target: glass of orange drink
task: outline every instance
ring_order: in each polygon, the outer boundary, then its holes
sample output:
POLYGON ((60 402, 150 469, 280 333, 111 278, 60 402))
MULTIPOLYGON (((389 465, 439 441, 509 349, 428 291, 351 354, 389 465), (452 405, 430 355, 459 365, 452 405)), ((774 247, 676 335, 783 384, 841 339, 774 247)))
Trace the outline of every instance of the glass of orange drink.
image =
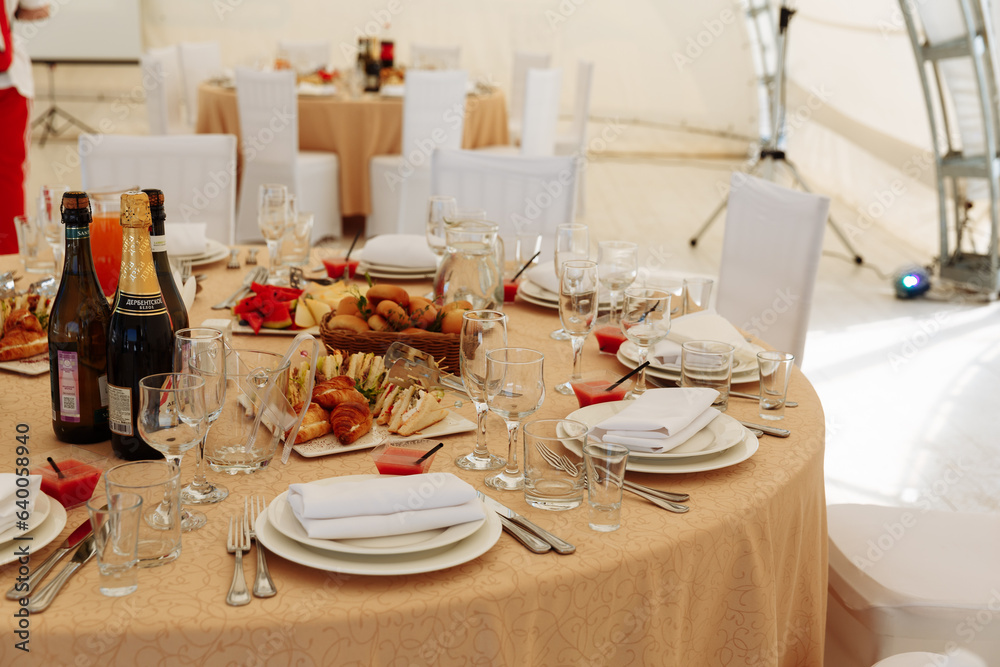
POLYGON ((114 296, 118 285, 122 254, 122 231, 120 223, 121 194, 130 189, 135 191, 138 187, 124 189, 116 188, 89 192, 93 208, 93 219, 90 231, 92 252, 96 273, 105 295, 109 299, 114 296))

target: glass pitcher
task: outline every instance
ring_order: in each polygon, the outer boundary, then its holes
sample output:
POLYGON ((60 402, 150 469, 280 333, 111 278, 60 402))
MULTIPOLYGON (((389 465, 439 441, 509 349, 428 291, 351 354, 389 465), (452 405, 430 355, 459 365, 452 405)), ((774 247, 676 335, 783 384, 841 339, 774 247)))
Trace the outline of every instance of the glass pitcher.
POLYGON ((115 295, 119 279, 122 256, 122 229, 120 223, 120 208, 121 196, 124 192, 140 189, 136 186, 125 188, 119 187, 88 191, 93 209, 93 216, 90 231, 92 254, 96 272, 104 293, 109 299, 115 295))
POLYGON ((436 273, 434 281, 434 296, 439 306, 462 299, 471 303, 473 309, 501 309, 503 304, 503 283, 502 268, 498 263, 498 237, 496 224, 483 221, 465 221, 446 228, 447 251, 436 273))

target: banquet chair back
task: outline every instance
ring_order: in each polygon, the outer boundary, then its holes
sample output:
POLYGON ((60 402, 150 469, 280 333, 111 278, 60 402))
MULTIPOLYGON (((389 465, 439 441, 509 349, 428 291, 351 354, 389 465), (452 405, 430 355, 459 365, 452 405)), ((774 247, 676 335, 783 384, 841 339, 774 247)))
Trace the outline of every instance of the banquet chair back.
POLYGON ((521 136, 524 110, 527 74, 529 69, 546 69, 550 67, 551 55, 547 53, 520 51, 515 51, 513 55, 513 63, 508 112, 509 120, 509 129, 512 143, 517 143, 521 136))
POLYGON ((140 61, 143 88, 145 93, 147 113, 151 135, 177 134, 191 134, 194 127, 187 122, 183 100, 183 80, 177 46, 170 46, 165 48, 150 49, 141 56, 140 61))
POLYGON ((577 65, 572 122, 568 132, 558 134, 556 141, 556 153, 561 155, 570 154, 581 154, 585 151, 587 126, 589 118, 590 103, 593 80, 594 65, 593 61, 579 60, 577 65))
POLYGON ((427 202, 430 192, 430 169, 431 153, 437 148, 460 149, 463 136, 467 74, 463 71, 415 71, 407 73, 403 105, 402 154, 398 155, 372 157, 370 164, 371 213, 366 222, 366 235, 370 238, 379 234, 411 233, 424 234, 427 202))
POLYGON ((830 202, 829 198, 800 192, 737 172, 732 175, 722 253, 716 304, 717 312, 745 331, 760 338, 777 349, 795 354, 795 364, 801 367, 813 293, 830 202))
POLYGON ((317 41, 302 41, 278 40, 278 53, 286 57, 293 70, 299 73, 311 73, 326 67, 330 61, 330 42, 325 40, 317 41))
POLYGON ((426 70, 456 70, 460 69, 461 46, 434 46, 414 44, 410 47, 411 69, 426 70))
POLYGON ((183 42, 178 45, 179 56, 183 80, 184 101, 188 122, 192 127, 196 126, 198 109, 198 87, 202 82, 223 75, 223 70, 220 44, 216 42, 191 43, 183 42))
POLYGON ((541 262, 553 259, 555 229, 560 224, 573 222, 576 185, 577 157, 535 157, 499 155, 476 151, 439 149, 434 152, 432 159, 431 191, 433 195, 454 196, 461 208, 485 210, 488 220, 497 224, 509 260, 514 257, 515 241, 518 231, 536 231, 542 235, 541 262))
POLYGON ((259 189, 261 185, 273 183, 286 185, 297 198, 298 210, 312 212, 314 216, 313 240, 325 235, 339 236, 342 230, 338 189, 339 165, 336 154, 316 151, 298 151, 298 104, 295 73, 289 70, 261 72, 247 68, 236 68, 236 90, 241 139, 244 147, 236 235, 239 242, 261 240, 257 219, 259 189))
POLYGON ((556 134, 556 125, 558 120, 561 82, 561 69, 529 69, 527 74, 521 144, 521 154, 527 156, 550 156, 555 154, 556 134))
POLYGON ((138 184, 143 188, 157 188, 163 191, 167 224, 182 222, 205 222, 207 238, 226 245, 234 244, 237 138, 232 135, 181 135, 165 136, 97 135, 82 134, 78 141, 81 165, 82 187, 88 191, 138 184))

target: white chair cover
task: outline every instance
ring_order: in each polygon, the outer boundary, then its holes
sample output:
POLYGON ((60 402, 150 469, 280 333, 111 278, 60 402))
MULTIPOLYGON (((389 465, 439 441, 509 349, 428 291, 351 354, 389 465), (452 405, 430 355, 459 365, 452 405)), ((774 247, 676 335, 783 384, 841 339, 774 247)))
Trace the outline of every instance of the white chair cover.
POLYGON ((550 67, 551 59, 551 54, 545 53, 521 51, 515 51, 513 55, 513 67, 508 106, 509 126, 512 143, 516 143, 520 138, 523 118, 526 81, 528 69, 545 69, 550 67))
POLYGON ((167 224, 174 222, 206 222, 206 237, 227 245, 234 244, 234 222, 236 182, 236 137, 232 135, 182 135, 164 136, 94 135, 82 134, 78 139, 83 190, 112 188, 138 184, 143 188, 157 188, 163 191, 167 224))
POLYGON ((183 42, 178 45, 178 49, 183 81, 184 101, 188 122, 193 128, 197 121, 198 99, 197 94, 198 86, 206 80, 222 76, 223 70, 220 43, 214 42, 188 43, 183 42))
POLYGON ((561 77, 561 69, 529 69, 527 75, 521 144, 521 154, 527 156, 550 156, 555 154, 556 128, 559 112, 561 77))
POLYGON ((461 46, 435 46, 416 44, 412 44, 410 48, 411 64, 410 69, 429 70, 456 70, 460 69, 461 46))
POLYGON ((188 123, 184 115, 183 90, 183 80, 177 46, 167 47, 149 50, 141 56, 140 61, 143 88, 145 92, 147 113, 151 134, 157 135, 172 134, 193 134, 193 126, 188 123))
POLYGON ((243 146, 243 162, 236 236, 240 242, 261 240, 257 220, 259 185, 270 183, 284 184, 297 196, 298 210, 314 212, 313 240, 325 235, 340 236, 341 221, 338 191, 339 185, 338 157, 333 153, 298 150, 298 105, 295 73, 291 71, 261 72, 245 68, 236 68, 237 102, 243 146))
POLYGON ((957 652, 947 655, 939 653, 919 652, 911 652, 895 655, 878 662, 872 667, 988 667, 986 662, 960 648, 957 652))
POLYGON ((740 173, 734 173, 731 180, 717 297, 717 311, 738 327, 761 338, 777 349, 795 354, 795 363, 801 366, 813 292, 830 202, 829 198, 800 192, 740 173))
POLYGON ((278 40, 278 52, 287 56, 290 64, 296 72, 305 73, 314 72, 321 68, 325 68, 330 62, 330 42, 325 40, 317 41, 302 41, 278 40))
POLYGON ((435 148, 457 149, 461 146, 464 124, 467 73, 463 71, 415 71, 407 74, 403 106, 402 155, 374 156, 370 162, 371 213, 366 222, 366 236, 370 238, 377 235, 400 233, 425 234, 427 201, 430 194, 430 157, 435 148))
POLYGON ((586 147, 586 136, 593 79, 594 65, 593 61, 580 60, 577 64, 572 123, 568 133, 558 133, 556 139, 556 154, 562 155, 571 154, 582 154, 586 147))
POLYGON ((477 151, 435 150, 432 160, 431 191, 433 195, 448 195, 456 197, 460 208, 484 209, 489 220, 498 224, 500 236, 504 238, 507 259, 514 258, 516 231, 536 229, 543 235, 540 262, 553 260, 555 227, 560 224, 573 222, 577 167, 577 158, 571 156, 557 157, 531 157, 498 155, 477 151))

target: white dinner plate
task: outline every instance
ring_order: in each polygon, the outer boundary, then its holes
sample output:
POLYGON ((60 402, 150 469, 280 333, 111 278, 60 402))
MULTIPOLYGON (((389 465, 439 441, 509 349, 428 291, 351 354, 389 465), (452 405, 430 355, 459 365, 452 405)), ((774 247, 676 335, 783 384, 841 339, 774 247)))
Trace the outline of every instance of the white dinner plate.
MULTIPOLYGON (((538 301, 543 301, 551 304, 555 307, 558 307, 558 294, 547 289, 528 279, 519 283, 518 291, 523 294, 538 301)), ((610 306, 610 300, 608 295, 602 288, 601 292, 599 306, 610 306)))
MULTIPOLYGON (((638 364, 635 347, 630 341, 626 341, 620 346, 616 356, 621 363, 629 368, 635 368, 638 364)), ((656 366, 652 364, 646 368, 647 374, 653 377, 679 382, 680 378, 679 367, 664 367, 656 366)), ((747 370, 732 373, 731 384, 739 384, 749 382, 755 382, 759 380, 759 368, 752 367, 747 370)))
POLYGON ((519 286, 517 297, 528 303, 546 308, 558 310, 558 303, 538 299, 529 295, 521 290, 519 286))
POLYGON ((332 553, 307 547, 283 535, 270 523, 268 512, 261 512, 254 527, 259 540, 270 550, 277 555, 295 563, 320 570, 359 575, 390 576, 424 573, 447 569, 473 560, 492 548, 499 538, 502 528, 498 514, 488 510, 482 526, 471 535, 453 545, 412 554, 400 554, 373 559, 371 555, 332 553))
MULTIPOLYGON (((301 544, 330 552, 345 554, 366 554, 376 556, 388 556, 415 553, 448 546, 468 537, 481 527, 485 519, 463 523, 448 527, 390 536, 350 539, 326 539, 310 538, 287 501, 287 491, 276 497, 268 507, 269 520, 272 526, 283 535, 301 544)), ((321 480, 311 483, 322 486, 377 478, 381 475, 370 474, 338 477, 321 480)), ((484 517, 491 511, 483 505, 484 517)))
POLYGON ((21 374, 28 375, 39 375, 49 373, 49 364, 48 351, 26 358, 0 362, 0 369, 7 370, 21 374))
POLYGON ((0 544, 4 544, 12 540, 18 536, 36 529, 41 525, 48 516, 51 510, 51 506, 59 503, 52 500, 45 493, 39 493, 34 506, 27 520, 27 527, 23 529, 18 529, 15 525, 0 533, 0 544))
POLYGON ((18 551, 22 546, 27 546, 31 554, 36 554, 58 537, 65 526, 67 521, 67 513, 60 503, 52 501, 50 511, 44 521, 36 528, 22 537, 31 537, 31 540, 13 540, 0 546, 0 565, 11 563, 19 558, 18 551))
POLYGON ((428 438, 432 439, 451 434, 474 431, 476 424, 452 411, 448 411, 444 419, 410 436, 400 436, 389 432, 387 426, 373 423, 372 430, 350 445, 342 445, 332 433, 306 442, 294 445, 293 449, 302 456, 309 458, 373 448, 390 437, 395 441, 401 441, 428 438))
POLYGON ((207 239, 205 252, 185 255, 171 255, 171 260, 182 260, 191 264, 191 266, 199 266, 212 263, 228 257, 229 253, 229 248, 223 244, 213 239, 207 239))
POLYGON ((374 278, 380 278, 392 280, 420 280, 434 277, 436 273, 436 268, 423 268, 411 269, 399 267, 389 267, 380 265, 376 265, 361 261, 358 266, 356 274, 360 276, 367 273, 374 278))
MULTIPOLYGON (((744 439, 745 430, 739 421, 721 412, 716 418, 682 444, 666 452, 657 453, 651 452, 630 452, 629 456, 630 460, 654 462, 666 460, 687 459, 715 454, 726 450, 740 443, 744 439)), ((625 401, 594 404, 577 410, 569 414, 566 418, 580 421, 592 427, 623 410, 630 403, 625 401)))

